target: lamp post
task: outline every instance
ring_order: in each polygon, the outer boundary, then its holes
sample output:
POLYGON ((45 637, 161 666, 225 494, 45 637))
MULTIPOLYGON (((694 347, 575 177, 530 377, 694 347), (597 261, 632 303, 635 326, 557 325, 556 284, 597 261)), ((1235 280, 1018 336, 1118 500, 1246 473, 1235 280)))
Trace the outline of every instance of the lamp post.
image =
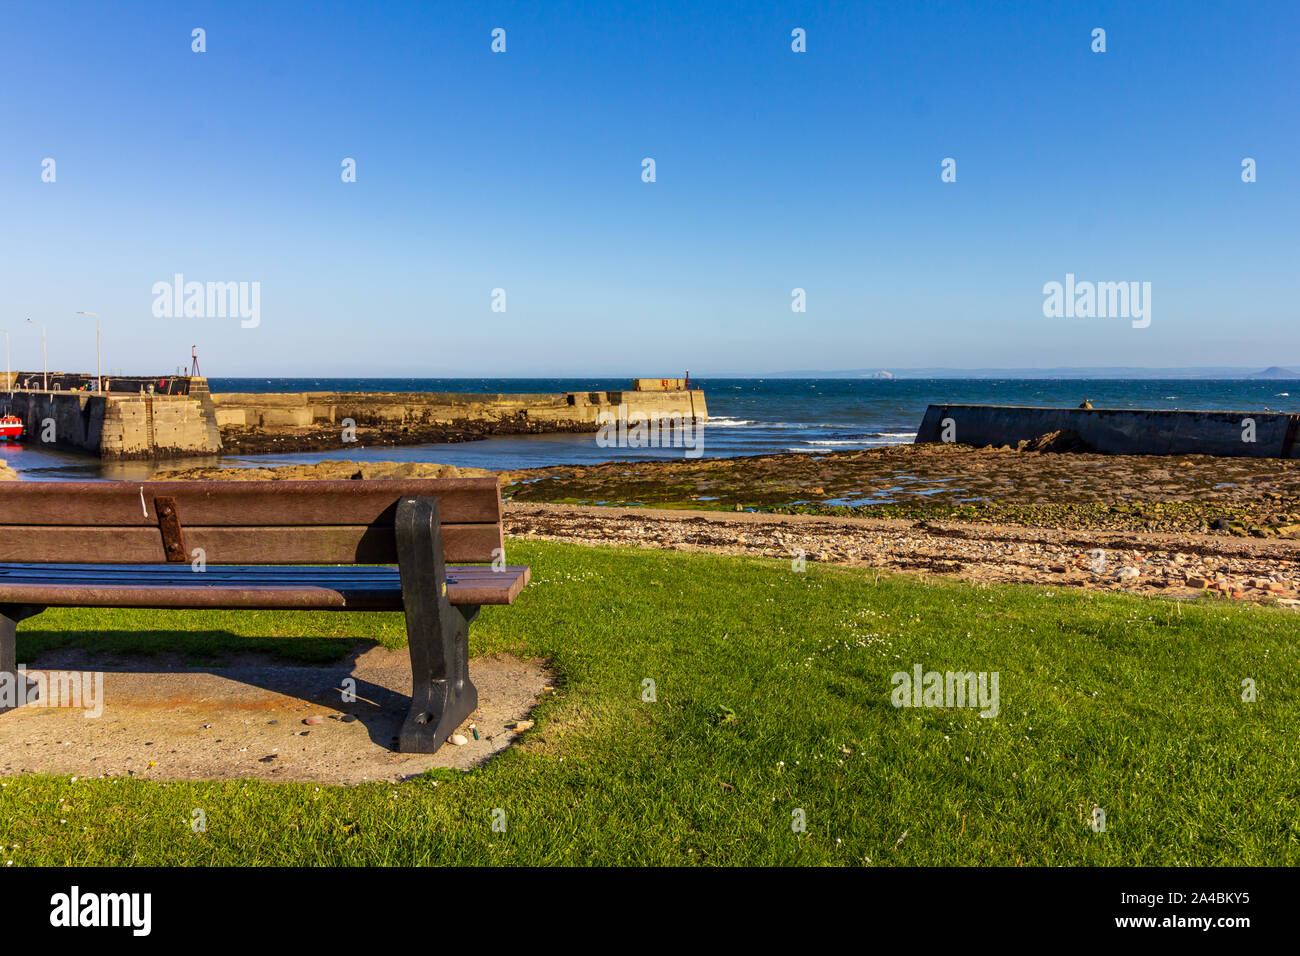
POLYGON ((101 341, 100 332, 100 318, 98 314, 92 312, 78 311, 77 314, 89 316, 94 318, 96 323, 97 355, 97 392, 103 393, 101 350, 100 345, 101 341))
POLYGON ((5 340, 6 366, 6 371, 5 388, 9 391, 13 391, 12 375, 10 368, 10 351, 9 334, 8 330, 0 330, 4 332, 5 340))
POLYGON ((42 329, 43 374, 43 390, 48 392, 48 367, 46 343, 46 328, 45 323, 39 322, 34 320, 29 316, 26 321, 33 324, 39 325, 42 329))

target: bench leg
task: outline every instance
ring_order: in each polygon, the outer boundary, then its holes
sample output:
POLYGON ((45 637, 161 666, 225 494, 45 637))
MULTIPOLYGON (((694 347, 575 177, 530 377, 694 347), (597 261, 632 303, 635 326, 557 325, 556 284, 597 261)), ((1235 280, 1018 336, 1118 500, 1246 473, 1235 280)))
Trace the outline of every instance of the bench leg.
POLYGON ((446 577, 437 498, 410 497, 399 500, 395 530, 413 680, 412 704, 399 735, 399 751, 413 753, 434 753, 477 707, 477 692, 468 675, 468 629, 479 608, 451 606, 446 596, 446 577))
POLYGON ((18 672, 16 653, 16 627, 19 622, 40 612, 44 608, 24 605, 0 605, 0 715, 36 699, 36 683, 18 672))

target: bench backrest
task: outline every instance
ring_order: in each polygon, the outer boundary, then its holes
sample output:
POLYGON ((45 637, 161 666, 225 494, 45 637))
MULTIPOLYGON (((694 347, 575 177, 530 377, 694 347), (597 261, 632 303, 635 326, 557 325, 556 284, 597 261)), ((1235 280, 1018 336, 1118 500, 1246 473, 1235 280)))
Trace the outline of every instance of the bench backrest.
POLYGON ((444 558, 449 563, 489 563, 503 543, 498 478, 280 481, 172 481, 0 482, 0 562, 105 564, 191 562, 194 549, 202 549, 207 564, 376 564, 397 562, 394 523, 398 498, 415 495, 438 498, 444 558))

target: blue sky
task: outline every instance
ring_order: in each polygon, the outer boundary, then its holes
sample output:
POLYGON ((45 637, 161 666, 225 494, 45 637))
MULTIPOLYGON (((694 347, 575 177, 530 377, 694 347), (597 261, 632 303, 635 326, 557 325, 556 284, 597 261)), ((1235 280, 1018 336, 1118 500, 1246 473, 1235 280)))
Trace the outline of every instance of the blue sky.
POLYGON ((468 4, 58 3, 7 3, 0 14, 0 279, 15 368, 40 368, 40 333, 23 316, 48 323, 51 368, 93 369, 94 327, 77 309, 102 314, 105 367, 140 373, 171 371, 196 343, 207 375, 548 375, 715 374, 892 366, 1257 365, 1300 363, 1299 4, 1255 3, 468 4), (1070 272, 1082 280, 1152 282, 1152 321, 1044 318, 1042 286, 1070 272), (260 325, 242 329, 237 318, 154 317, 152 286, 180 272, 190 281, 260 281, 260 325), (957 159, 957 182, 939 181, 944 157, 957 159), (1257 160, 1258 182, 1241 182, 1242 158, 1257 160), (807 30, 807 53, 791 52, 793 28, 807 30), (356 158, 357 182, 340 181, 343 158, 356 158), (641 182, 642 158, 655 158, 657 182, 641 182), (506 53, 491 52, 491 30, 506 29, 506 53), (807 312, 790 311, 794 287, 806 289, 807 312), (1091 52, 1093 28, 1106 29, 1107 52, 1091 52), (207 52, 191 52, 193 28, 206 30, 207 52), (492 289, 506 289, 506 312, 491 312, 492 289), (41 182, 44 158, 56 160, 56 182, 41 182))

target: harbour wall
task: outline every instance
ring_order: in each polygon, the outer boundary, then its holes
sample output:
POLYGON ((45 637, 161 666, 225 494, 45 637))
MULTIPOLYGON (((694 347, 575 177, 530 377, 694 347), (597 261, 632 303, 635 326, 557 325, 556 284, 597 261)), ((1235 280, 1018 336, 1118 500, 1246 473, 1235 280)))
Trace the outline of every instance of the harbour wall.
POLYGON ((336 426, 350 418, 356 425, 381 426, 408 425, 453 425, 466 422, 489 423, 521 418, 540 427, 550 425, 558 431, 596 431, 601 412, 618 415, 620 405, 626 406, 626 415, 680 416, 686 421, 707 421, 707 406, 701 389, 666 391, 617 391, 520 394, 313 392, 297 393, 217 393, 212 396, 218 426, 240 428, 336 426))
MULTIPOLYGON (((350 418, 353 424, 393 433, 412 427, 435 431, 473 423, 478 433, 597 431, 601 412, 617 416, 621 405, 628 416, 679 416, 686 422, 708 420, 704 394, 701 390, 572 392, 556 394, 356 393, 338 392, 209 394, 206 378, 185 378, 185 394, 75 390, 0 390, 0 414, 15 415, 24 421, 24 442, 92 454, 108 460, 164 458, 217 455, 223 451, 222 428, 253 432, 336 428, 350 418)), ((71 377, 57 385, 72 385, 71 377)))
POLYGON ((930 405, 917 432, 915 444, 944 441, 945 420, 952 420, 948 432, 953 442, 977 447, 1014 445, 1057 431, 1072 431, 1096 453, 1135 455, 1183 455, 1200 454, 1233 457, 1297 458, 1300 415, 1270 412, 1115 409, 1071 409, 981 405, 930 405))
POLYGON ((190 395, 111 394, 80 391, 17 391, 0 393, 0 414, 14 415, 24 420, 24 443, 90 453, 109 460, 166 458, 217 454, 222 449, 215 411, 203 380, 191 379, 190 395))

